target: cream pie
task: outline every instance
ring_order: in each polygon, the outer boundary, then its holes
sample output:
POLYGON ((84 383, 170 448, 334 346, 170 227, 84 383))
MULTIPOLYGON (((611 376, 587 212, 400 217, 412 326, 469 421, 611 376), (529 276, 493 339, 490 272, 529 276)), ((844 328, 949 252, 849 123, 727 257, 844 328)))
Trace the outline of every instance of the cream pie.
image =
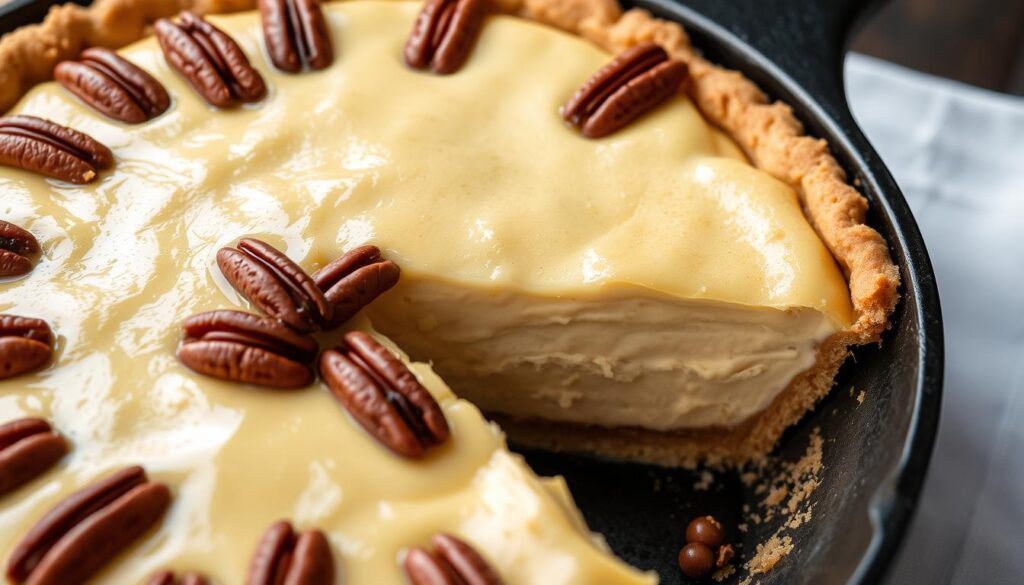
POLYGON ((438 571, 516 583, 651 583, 656 578, 620 563, 585 527, 562 480, 537 478, 505 445, 503 432, 482 411, 524 444, 667 464, 712 460, 741 463, 767 454, 783 432, 826 394, 851 345, 878 341, 897 299, 898 273, 879 234, 863 223, 866 207, 822 142, 805 136, 786 105, 772 103, 744 77, 709 63, 693 50, 680 26, 600 0, 508 0, 491 13, 479 2, 350 2, 325 5, 319 21, 307 0, 263 1, 259 12, 160 21, 151 36, 112 53, 88 46, 122 46, 144 36, 146 26, 187 6, 203 13, 252 9, 249 2, 99 0, 91 9, 68 6, 0 41, 0 150, 3 233, 18 236, 0 250, 13 272, 0 286, 0 346, 36 352, 33 362, 2 354, 21 374, 1 382, 0 422, 19 420, 0 455, 45 435, 52 455, 5 500, 0 530, 16 581, 66 574, 74 538, 135 509, 147 512, 127 553, 96 567, 99 582, 134 583, 198 571, 215 583, 257 582, 287 557, 295 574, 333 575, 347 583, 387 583, 438 571), (267 363, 290 362, 288 391, 202 362, 217 343, 237 343, 267 363), (364 264, 340 270, 331 260, 371 244, 376 290, 353 307, 328 290, 364 264), (55 538, 60 555, 25 540, 83 489, 106 502, 55 538), (426 416, 445 423, 401 447, 380 426, 426 416), (370 387, 393 409, 376 418, 358 404, 370 387), (262 299, 244 284, 262 269, 278 293, 262 299), (305 307, 301 322, 274 312, 274 297, 305 307), (310 343, 328 350, 315 373, 310 343), (268 34, 267 18, 288 24, 268 34), (88 89, 98 75, 107 94, 88 89))

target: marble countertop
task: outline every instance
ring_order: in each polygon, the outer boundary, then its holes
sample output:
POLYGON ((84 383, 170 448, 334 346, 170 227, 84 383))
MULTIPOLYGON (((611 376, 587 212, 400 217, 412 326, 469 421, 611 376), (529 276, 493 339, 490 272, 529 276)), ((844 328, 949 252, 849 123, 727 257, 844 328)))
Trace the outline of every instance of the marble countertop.
POLYGON ((1002 95, 904 69, 885 62, 854 54, 846 62, 847 91, 854 114, 895 176, 918 220, 935 268, 942 304, 946 345, 945 389, 940 431, 920 505, 904 545, 889 576, 888 584, 1017 584, 1024 579, 1024 557, 1019 548, 1024 539, 1024 185, 1024 98, 1002 95))

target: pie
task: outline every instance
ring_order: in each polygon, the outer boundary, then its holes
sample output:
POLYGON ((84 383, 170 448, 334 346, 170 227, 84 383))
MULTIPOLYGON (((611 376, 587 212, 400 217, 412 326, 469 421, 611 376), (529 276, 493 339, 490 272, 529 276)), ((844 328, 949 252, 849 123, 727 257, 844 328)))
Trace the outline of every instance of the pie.
MULTIPOLYGON (((324 21, 304 20, 308 38, 268 32, 247 0, 98 0, 90 10, 68 5, 0 41, 0 111, 23 117, 0 123, 2 218, 38 237, 43 257, 30 273, 0 284, 0 312, 29 320, 0 322, 0 334, 50 360, 43 368, 1 382, 0 421, 39 416, 67 440, 61 463, 7 496, 0 526, 5 555, 43 514, 69 494, 133 463, 146 467, 122 472, 139 493, 111 488, 117 497, 150 497, 163 521, 97 574, 102 582, 137 583, 162 568, 201 571, 221 583, 240 583, 261 533, 270 559, 332 557, 345 583, 398 583, 416 562, 458 565, 474 548, 507 583, 650 583, 656 578, 620 563, 587 531, 562 480, 537 478, 505 445, 503 429, 519 444, 670 465, 741 464, 767 455, 783 433, 827 393, 851 346, 878 342, 898 298, 899 277, 882 237, 863 222, 867 206, 821 140, 807 137, 787 105, 772 102, 743 76, 703 60, 679 26, 605 0, 503 0, 492 15, 472 1, 392 2, 360 0, 323 6, 324 21), (392 436, 359 403, 368 387, 387 397, 392 419, 424 418, 429 429, 392 436), (234 344, 264 361, 240 374, 204 360, 218 343, 234 344), (300 363, 317 353, 307 334, 324 329, 314 337, 324 352, 318 372, 300 363), (332 297, 327 288, 364 268, 360 282, 332 297), (187 7, 199 14, 242 11, 234 15, 161 20, 187 7), (374 287, 354 317, 341 306, 374 287), (131 67, 93 46, 116 47, 131 67), (408 367, 415 379, 387 376, 408 367)), ((262 0, 263 18, 304 18, 315 2, 262 0)), ((27 263, 11 245, 7 252, 22 271, 27 263)))

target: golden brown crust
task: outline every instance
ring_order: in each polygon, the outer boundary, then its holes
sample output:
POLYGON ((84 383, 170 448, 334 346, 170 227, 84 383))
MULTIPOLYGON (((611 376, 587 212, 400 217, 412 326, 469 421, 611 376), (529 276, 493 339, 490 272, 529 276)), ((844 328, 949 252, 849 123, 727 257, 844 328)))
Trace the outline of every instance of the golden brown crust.
MULTIPOLYGON (((512 435, 527 443, 565 450, 582 450, 667 464, 691 463, 704 456, 737 462, 762 456, 772 448, 783 432, 829 392, 836 372, 848 355, 848 346, 879 341, 898 299, 899 274, 881 234, 863 223, 868 203, 846 180, 846 174, 828 150, 827 142, 807 136, 788 105, 769 101, 766 95, 742 74, 711 64, 695 51, 681 25, 655 18, 641 8, 623 12, 615 0, 493 0, 498 10, 529 18, 582 36, 614 53, 651 39, 690 67, 691 79, 686 92, 708 120, 723 129, 742 147, 753 164, 792 186, 800 196, 807 217, 847 275, 856 320, 851 329, 831 337, 821 348, 817 366, 794 379, 766 411, 736 429, 675 433, 663 433, 632 429, 568 429, 560 425, 557 433, 545 432, 549 425, 509 421, 512 435)), ((187 8, 203 13, 226 12, 252 8, 256 0, 97 0, 89 10, 69 5, 53 8, 42 25, 28 26, 0 39, 0 113, 10 108, 32 85, 49 79, 54 65, 61 60, 76 57, 86 46, 120 47, 143 36, 149 23, 187 8)))
POLYGON ((253 8, 256 0, 96 0, 89 9, 70 4, 54 6, 41 24, 23 27, 0 38, 0 113, 9 109, 34 85, 51 79, 54 66, 60 61, 75 58, 85 49, 91 46, 118 48, 143 37, 151 23, 160 18, 173 15, 184 9, 191 9, 201 13, 227 12, 253 8))

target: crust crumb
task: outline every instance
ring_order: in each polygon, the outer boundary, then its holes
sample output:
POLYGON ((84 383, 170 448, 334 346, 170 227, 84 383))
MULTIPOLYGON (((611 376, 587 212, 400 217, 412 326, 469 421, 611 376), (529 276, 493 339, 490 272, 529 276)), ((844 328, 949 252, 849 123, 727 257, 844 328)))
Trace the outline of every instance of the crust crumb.
POLYGON ((822 461, 824 442, 819 429, 815 428, 810 434, 807 447, 803 455, 796 461, 771 461, 761 464, 757 471, 760 482, 754 488, 754 494, 761 497, 755 508, 744 504, 743 511, 744 523, 740 525, 740 532, 747 532, 747 523, 756 525, 776 521, 781 524, 768 539, 758 544, 754 556, 743 565, 749 577, 740 582, 750 583, 749 576, 768 572, 786 555, 794 549, 792 538, 787 532, 796 529, 813 518, 813 506, 810 501, 811 496, 821 483, 820 476, 824 467, 822 461))
POLYGON ((766 573, 772 570, 776 565, 780 561, 795 548, 791 537, 787 535, 782 536, 774 535, 768 541, 757 545, 756 554, 745 566, 751 575, 766 573))
POLYGON ((789 490, 787 486, 780 486, 775 488, 772 488, 768 496, 764 501, 765 505, 770 506, 776 506, 784 500, 789 493, 789 490))
POLYGON ((716 582, 720 582, 724 581, 734 574, 736 571, 735 565, 729 564, 715 571, 712 575, 712 579, 716 582))
POLYGON ((702 470, 700 476, 701 474, 700 480, 693 484, 693 489, 696 491, 707 491, 714 483, 715 477, 709 470, 702 470))

